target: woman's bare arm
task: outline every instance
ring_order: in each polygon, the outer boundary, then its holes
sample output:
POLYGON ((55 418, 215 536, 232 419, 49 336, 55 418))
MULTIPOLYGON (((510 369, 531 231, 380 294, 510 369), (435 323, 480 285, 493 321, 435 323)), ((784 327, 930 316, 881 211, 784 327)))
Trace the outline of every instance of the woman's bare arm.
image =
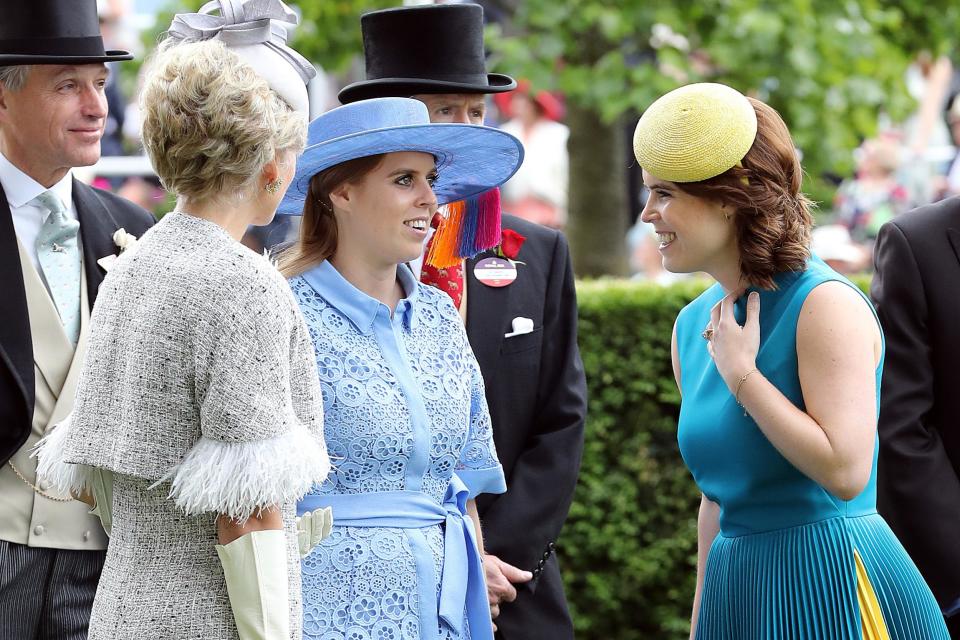
POLYGON ((711 346, 719 369, 732 393, 740 386, 739 400, 774 447, 797 468, 840 499, 849 500, 861 493, 871 474, 876 426, 876 396, 875 370, 880 356, 880 336, 876 321, 868 306, 852 288, 842 282, 827 282, 815 288, 805 300, 798 322, 797 335, 798 371, 806 410, 796 406, 759 372, 750 375, 740 384, 740 378, 754 367, 756 351, 746 360, 743 347, 759 335, 759 300, 749 303, 747 324, 741 328, 732 316, 732 297, 725 298, 718 313, 720 318, 711 346))
POLYGON ((268 530, 283 530, 283 524, 281 510, 275 506, 269 506, 254 514, 243 523, 239 523, 223 513, 217 517, 217 532, 219 544, 226 545, 246 534, 257 531, 268 530))

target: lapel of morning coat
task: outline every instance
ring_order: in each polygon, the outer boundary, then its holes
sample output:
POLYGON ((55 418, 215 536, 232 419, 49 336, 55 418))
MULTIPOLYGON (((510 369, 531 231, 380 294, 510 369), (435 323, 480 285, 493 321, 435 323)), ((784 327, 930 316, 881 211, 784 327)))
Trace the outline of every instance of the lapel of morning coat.
POLYGON ((947 234, 956 256, 960 263, 960 230, 953 228, 947 228, 947 234))
POLYGON ((29 316, 16 235, 11 212, 1 185, 0 187, 0 310, 0 370, 6 369, 14 388, 7 396, 22 404, 26 430, 21 429, 16 433, 7 425, 0 425, 0 439, 3 443, 3 449, 14 451, 25 442, 29 434, 29 422, 35 402, 35 389, 34 366, 29 316))
MULTIPOLYGON (((469 342, 477 357, 482 362, 498 357, 505 333, 510 331, 510 301, 517 286, 517 281, 505 287, 490 287, 480 282, 473 273, 477 262, 494 254, 490 252, 484 252, 474 258, 465 261, 465 272, 464 277, 467 289, 467 320, 466 325, 469 342)), ((523 272, 518 272, 518 280, 523 276, 523 272)))
POLYGON ((82 363, 89 327, 89 308, 85 284, 86 276, 81 273, 81 330, 78 344, 76 348, 71 345, 66 335, 58 312, 39 274, 31 262, 22 244, 17 242, 28 306, 35 364, 52 395, 57 401, 50 419, 51 424, 65 417, 71 409, 76 382, 82 363))
POLYGON ((73 198, 79 220, 82 237, 84 268, 87 282, 88 306, 92 309, 99 287, 105 276, 105 270, 96 262, 101 258, 112 255, 119 254, 119 250, 113 241, 113 235, 120 226, 93 188, 75 179, 73 179, 73 198))

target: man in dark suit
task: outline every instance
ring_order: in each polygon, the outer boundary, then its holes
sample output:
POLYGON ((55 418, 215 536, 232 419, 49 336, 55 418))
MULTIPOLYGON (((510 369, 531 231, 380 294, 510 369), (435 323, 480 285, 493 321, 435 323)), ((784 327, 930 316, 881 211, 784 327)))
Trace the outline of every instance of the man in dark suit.
POLYGON ((882 386, 879 426, 878 507, 918 566, 945 614, 952 638, 960 639, 960 363, 960 330, 956 327, 960 312, 960 196, 903 214, 880 228, 875 254, 876 271, 871 291, 886 338, 886 356, 882 386))
MULTIPOLYGON (((508 489, 504 495, 479 497, 478 508, 483 524, 487 581, 499 637, 506 640, 572 640, 573 630, 556 557, 558 535, 569 511, 580 465, 586 409, 585 379, 577 344, 577 312, 573 273, 566 240, 559 232, 506 215, 501 224, 525 238, 517 256, 517 277, 508 287, 490 287, 479 280, 475 272, 478 261, 495 254, 486 252, 449 271, 465 280, 465 297, 459 281, 452 294, 466 320, 467 333, 484 377, 498 455, 505 471, 508 489)), ((343 103, 374 97, 413 97, 427 104, 432 121, 483 124, 485 111, 484 95, 514 89, 517 83, 506 75, 486 73, 483 44, 483 9, 477 4, 458 4, 399 8, 367 13, 362 20, 367 79, 344 88, 339 97, 343 103)))
POLYGON ((71 168, 96 163, 107 112, 104 88, 107 78, 106 61, 131 59, 126 51, 105 51, 100 37, 95 0, 12 0, 4 4, 4 18, 0 23, 0 302, 0 510, 0 638, 85 639, 92 602, 105 555, 106 535, 86 506, 54 491, 45 478, 39 477, 29 450, 51 427, 69 414, 86 344, 92 306, 109 261, 132 236, 139 236, 155 222, 148 212, 115 196, 94 189, 72 178, 71 168))

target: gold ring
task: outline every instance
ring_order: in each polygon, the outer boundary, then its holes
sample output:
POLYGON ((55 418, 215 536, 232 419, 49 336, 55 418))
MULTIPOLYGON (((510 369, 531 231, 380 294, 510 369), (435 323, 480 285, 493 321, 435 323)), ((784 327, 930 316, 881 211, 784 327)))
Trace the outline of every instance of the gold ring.
POLYGON ((701 335, 705 340, 709 341, 711 340, 713 336, 714 330, 712 327, 708 327, 708 328, 704 330, 701 334, 701 335))

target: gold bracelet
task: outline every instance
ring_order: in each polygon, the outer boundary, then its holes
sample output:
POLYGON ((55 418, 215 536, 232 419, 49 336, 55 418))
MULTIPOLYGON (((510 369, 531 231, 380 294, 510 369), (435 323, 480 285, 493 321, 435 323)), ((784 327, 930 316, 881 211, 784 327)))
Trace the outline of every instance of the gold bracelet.
MULTIPOLYGON (((743 406, 739 399, 739 396, 742 386, 749 376, 755 373, 759 373, 759 370, 757 368, 753 368, 740 377, 736 387, 735 395, 735 399, 738 405, 743 409, 743 406)), ((746 416, 746 410, 745 413, 746 416)))

